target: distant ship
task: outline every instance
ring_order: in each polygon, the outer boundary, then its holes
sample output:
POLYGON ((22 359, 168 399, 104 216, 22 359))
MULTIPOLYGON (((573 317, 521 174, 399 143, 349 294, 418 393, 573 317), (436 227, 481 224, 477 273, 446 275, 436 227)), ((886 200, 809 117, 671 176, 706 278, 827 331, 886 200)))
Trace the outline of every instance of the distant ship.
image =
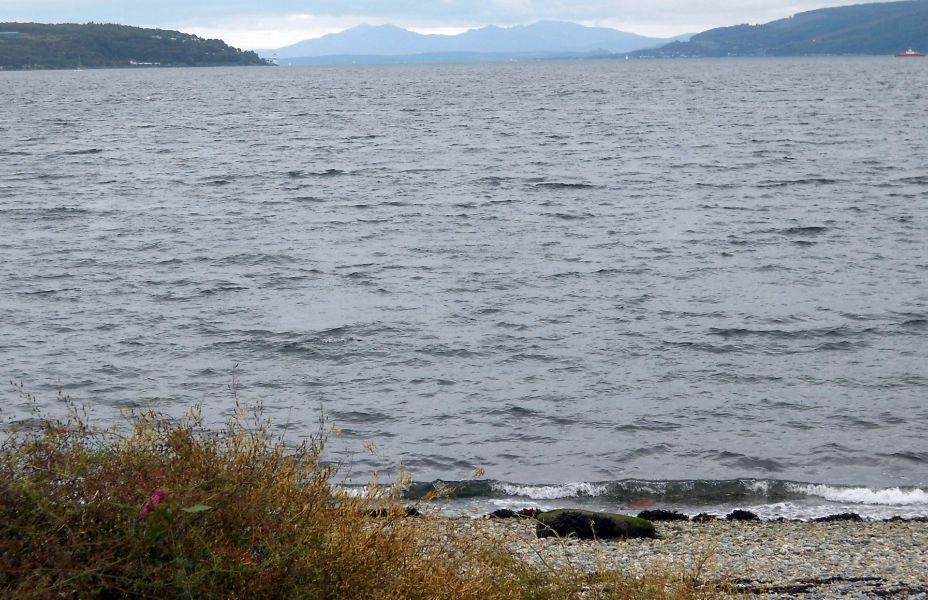
POLYGON ((910 48, 904 52, 900 52, 896 53, 895 57, 923 57, 927 55, 921 52, 917 52, 910 48))

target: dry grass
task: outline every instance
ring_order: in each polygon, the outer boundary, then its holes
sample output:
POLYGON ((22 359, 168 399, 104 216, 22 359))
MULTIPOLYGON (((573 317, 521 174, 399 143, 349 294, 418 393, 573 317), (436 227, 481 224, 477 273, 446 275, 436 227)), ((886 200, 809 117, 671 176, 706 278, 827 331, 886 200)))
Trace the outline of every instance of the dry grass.
POLYGON ((147 412, 134 415, 121 433, 96 431, 78 417, 46 422, 39 432, 9 436, 0 452, 0 596, 20 598, 156 598, 459 599, 650 598, 680 599, 716 597, 719 590, 690 575, 663 572, 635 580, 614 572, 584 573, 577 570, 540 571, 516 560, 489 539, 452 532, 440 517, 408 518, 395 487, 371 487, 366 495, 350 495, 330 485, 335 470, 321 459, 326 436, 317 435, 295 450, 269 434, 268 423, 241 411, 219 431, 205 431, 197 409, 178 422, 147 412))

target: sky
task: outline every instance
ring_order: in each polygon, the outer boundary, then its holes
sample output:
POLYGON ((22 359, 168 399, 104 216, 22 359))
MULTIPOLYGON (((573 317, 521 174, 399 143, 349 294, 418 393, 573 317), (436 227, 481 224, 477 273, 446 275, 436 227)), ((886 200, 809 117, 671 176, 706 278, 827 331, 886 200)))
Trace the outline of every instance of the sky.
POLYGON ((572 21, 586 25, 608 27, 649 36, 664 37, 703 31, 714 27, 747 23, 762 23, 811 9, 857 3, 853 0, 517 0, 261 0, 32 0, 0 0, 0 21, 69 22, 106 22, 180 30, 209 38, 218 38, 243 49, 272 49, 343 30, 362 23, 377 25, 389 23, 422 33, 452 34, 487 25, 510 26, 545 20, 572 21))

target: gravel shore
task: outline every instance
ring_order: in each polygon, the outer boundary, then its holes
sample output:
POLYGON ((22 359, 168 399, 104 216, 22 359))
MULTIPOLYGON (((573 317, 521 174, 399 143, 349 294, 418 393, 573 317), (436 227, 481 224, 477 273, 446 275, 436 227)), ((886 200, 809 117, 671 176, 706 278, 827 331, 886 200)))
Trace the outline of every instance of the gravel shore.
POLYGON ((686 569, 690 573, 699 568, 701 578, 724 579, 731 582, 736 593, 762 598, 903 598, 928 600, 928 522, 739 522, 717 521, 707 523, 675 522, 654 523, 661 539, 636 539, 624 541, 587 541, 571 539, 536 539, 533 520, 517 518, 513 519, 454 519, 454 528, 490 537, 504 545, 515 555, 541 568, 556 569, 570 565, 585 570, 618 569, 631 575, 658 568, 686 569))

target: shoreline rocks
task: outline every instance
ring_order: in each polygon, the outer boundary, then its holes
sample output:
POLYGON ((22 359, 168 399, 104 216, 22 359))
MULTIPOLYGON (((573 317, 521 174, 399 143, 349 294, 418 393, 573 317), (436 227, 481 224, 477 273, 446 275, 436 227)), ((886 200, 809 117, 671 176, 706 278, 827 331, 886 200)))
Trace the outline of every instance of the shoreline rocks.
POLYGON ((654 510, 649 510, 641 511, 637 516, 642 519, 648 520, 653 522, 664 521, 686 521, 690 520, 688 516, 682 513, 675 511, 670 511, 658 509, 654 510))
POLYGON ((572 567, 592 572, 598 569, 617 569, 632 576, 658 569, 689 573, 699 571, 700 578, 729 582, 735 595, 742 594, 748 597, 820 599, 841 598, 928 598, 928 524, 925 520, 863 521, 850 520, 806 521, 730 521, 722 519, 700 522, 679 520, 654 522, 656 538, 583 540, 573 537, 536 537, 536 520, 524 519, 451 519, 453 527, 492 538, 519 559, 543 569, 572 567))
POLYGON ((761 519, 754 512, 738 509, 737 509, 726 515, 726 521, 752 521, 759 522, 761 519))
POLYGON ((575 536, 581 539, 609 539, 652 538, 656 537, 655 529, 651 522, 641 518, 631 516, 574 509, 560 509, 539 513, 536 517, 536 536, 540 538, 551 537, 564 537, 575 536))

